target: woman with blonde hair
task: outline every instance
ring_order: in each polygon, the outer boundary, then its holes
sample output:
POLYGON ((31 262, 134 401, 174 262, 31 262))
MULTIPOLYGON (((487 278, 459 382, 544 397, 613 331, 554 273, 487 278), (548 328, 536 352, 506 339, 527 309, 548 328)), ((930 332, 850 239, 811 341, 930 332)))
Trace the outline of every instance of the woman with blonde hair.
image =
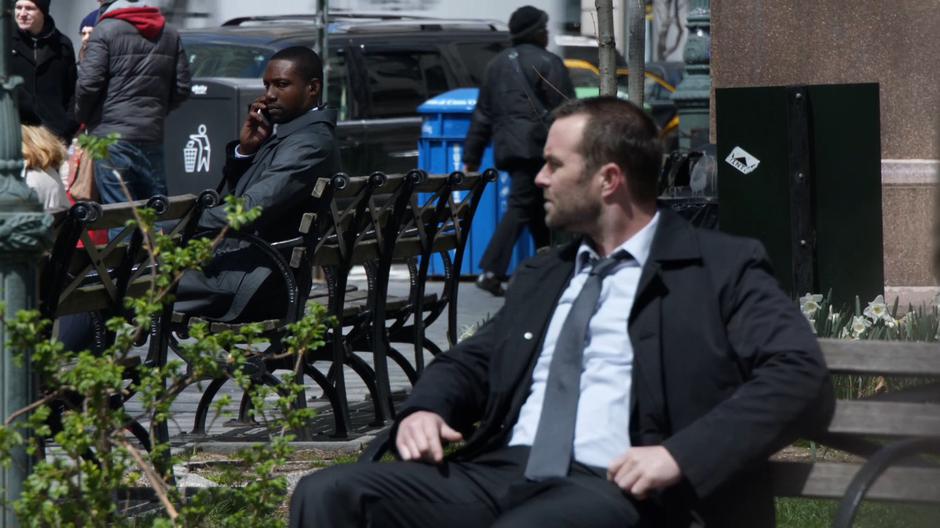
POLYGON ((69 207, 71 205, 62 182, 60 169, 67 157, 67 151, 60 141, 51 131, 42 127, 22 125, 22 146, 25 165, 23 171, 27 185, 35 191, 46 210, 69 207))

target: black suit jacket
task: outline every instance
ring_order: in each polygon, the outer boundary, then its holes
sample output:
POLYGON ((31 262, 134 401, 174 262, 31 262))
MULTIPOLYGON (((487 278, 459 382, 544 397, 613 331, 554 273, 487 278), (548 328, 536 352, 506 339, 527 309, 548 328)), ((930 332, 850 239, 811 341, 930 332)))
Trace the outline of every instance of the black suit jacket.
MULTIPOLYGON (((665 445, 684 473, 682 483, 657 496, 667 517, 656 524, 671 526, 773 526, 773 503, 764 468, 767 458, 780 448, 827 422, 834 404, 828 372, 811 329, 795 303, 780 290, 760 242, 694 228, 676 214, 663 209, 628 321, 628 331, 634 350, 630 436, 633 445, 665 445)), ((439 413, 450 425, 465 432, 468 442, 455 456, 470 457, 505 444, 531 387, 531 372, 556 303, 572 274, 578 242, 529 260, 517 270, 501 311, 473 336, 432 362, 414 389, 399 417, 421 409, 439 413)))
MULTIPOLYGON (((245 229, 270 243, 298 236, 302 214, 311 208, 312 192, 318 178, 329 178, 340 170, 338 150, 335 139, 336 111, 327 109, 306 113, 287 123, 279 125, 275 134, 251 158, 236 158, 233 153, 237 141, 227 145, 228 159, 223 171, 235 196, 244 199, 246 209, 261 207, 261 218, 245 229)), ((202 315, 225 321, 263 317, 272 318, 284 316, 276 311, 286 305, 286 291, 279 275, 274 274, 272 261, 255 249, 230 241, 223 241, 214 259, 201 272, 186 272, 177 290, 174 310, 195 315, 202 315)), ((221 229, 227 225, 225 209, 220 206, 205 211, 199 221, 200 229, 221 229)))

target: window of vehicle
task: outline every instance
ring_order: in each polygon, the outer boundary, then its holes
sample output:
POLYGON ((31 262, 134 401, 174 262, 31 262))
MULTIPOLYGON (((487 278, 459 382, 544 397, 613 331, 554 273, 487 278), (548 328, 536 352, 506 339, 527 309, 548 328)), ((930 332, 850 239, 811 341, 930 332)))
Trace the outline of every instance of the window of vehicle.
POLYGON ((352 99, 349 93, 348 73, 345 56, 341 51, 336 55, 330 54, 325 73, 328 77, 327 94, 327 103, 332 108, 337 109, 338 113, 338 119, 341 121, 348 119, 351 115, 351 107, 352 99))
POLYGON ((418 106, 428 99, 449 89, 447 74, 440 53, 422 51, 367 51, 364 55, 366 72, 371 99, 371 117, 382 118, 413 116, 418 106))
POLYGON ((248 78, 260 78, 269 58, 273 54, 273 50, 266 48, 234 45, 230 43, 220 44, 185 42, 184 47, 188 55, 191 75, 195 77, 225 77, 248 78))
POLYGON ((470 76, 473 86, 482 86, 485 76, 485 69, 491 60, 508 46, 508 42, 470 42, 456 44, 457 53, 470 76))

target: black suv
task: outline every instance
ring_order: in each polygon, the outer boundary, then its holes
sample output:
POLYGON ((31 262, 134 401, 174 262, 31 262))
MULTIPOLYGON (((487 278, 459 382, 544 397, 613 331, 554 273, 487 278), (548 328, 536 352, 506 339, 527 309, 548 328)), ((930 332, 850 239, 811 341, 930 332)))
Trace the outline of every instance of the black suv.
MULTIPOLYGON (((510 44, 505 26, 497 22, 345 13, 331 13, 328 29, 327 102, 339 111, 338 137, 345 172, 356 176, 376 171, 403 172, 417 167, 417 146, 422 122, 415 109, 426 100, 451 89, 481 85, 487 62, 510 44)), ((260 79, 270 57, 282 48, 299 45, 317 49, 319 27, 316 16, 240 17, 217 27, 180 31, 194 77, 191 99, 169 116, 165 141, 169 190, 172 194, 195 191, 216 185, 221 177, 225 144, 237 137, 249 103, 264 91, 260 79)))

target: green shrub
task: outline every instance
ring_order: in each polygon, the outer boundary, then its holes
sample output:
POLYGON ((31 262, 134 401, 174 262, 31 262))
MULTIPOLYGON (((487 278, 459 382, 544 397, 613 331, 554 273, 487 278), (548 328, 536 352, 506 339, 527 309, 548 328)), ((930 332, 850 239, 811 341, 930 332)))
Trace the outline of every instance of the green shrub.
MULTIPOLYGON (((126 301, 131 318, 112 318, 106 325, 115 336, 114 344, 102 353, 68 350, 50 335, 51 324, 34 311, 23 311, 4 318, 11 349, 21 363, 27 355, 43 387, 40 399, 14 415, 0 427, 0 462, 10 464, 14 450, 23 449, 36 460, 19 499, 7 506, 13 508, 22 526, 40 527, 125 526, 181 527, 204 526, 210 517, 212 526, 251 527, 284 526, 284 518, 275 514, 286 496, 287 480, 274 476, 274 469, 286 461, 291 452, 292 433, 312 419, 312 409, 295 410, 291 404, 304 390, 291 372, 276 392, 269 386, 253 383, 245 368, 250 357, 257 354, 262 329, 254 324, 238 332, 210 333, 205 325, 193 327, 181 353, 187 364, 176 360, 162 366, 140 366, 137 393, 144 411, 132 417, 123 406, 112 405, 125 395, 124 369, 137 337, 150 329, 151 320, 171 300, 169 294, 186 269, 196 269, 209 258, 225 231, 213 240, 193 240, 183 248, 154 228, 156 217, 151 210, 139 210, 131 224, 141 227, 152 263, 159 263, 160 272, 145 295, 126 301), (171 475, 175 460, 168 444, 158 444, 148 453, 129 440, 124 427, 135 420, 150 420, 152 439, 154 423, 169 419, 171 405, 183 389, 197 380, 228 375, 252 400, 251 417, 268 429, 268 442, 258 444, 237 454, 238 465, 223 476, 229 487, 202 490, 187 498, 175 487, 171 475), (119 491, 146 481, 160 499, 164 511, 143 521, 121 517, 115 497, 119 491), (55 453, 46 453, 52 431, 47 423, 55 411, 61 414, 62 431, 54 433, 55 453), (274 398, 274 411, 265 408, 268 397, 274 398)), ((289 327, 289 336, 284 339, 286 354, 296 358, 295 373, 300 373, 305 352, 322 346, 327 325, 332 324, 322 306, 311 304, 304 319, 289 327)), ((258 219, 260 210, 248 210, 230 196, 225 206, 234 229, 258 219)), ((219 412, 228 400, 222 397, 213 405, 219 412)))

